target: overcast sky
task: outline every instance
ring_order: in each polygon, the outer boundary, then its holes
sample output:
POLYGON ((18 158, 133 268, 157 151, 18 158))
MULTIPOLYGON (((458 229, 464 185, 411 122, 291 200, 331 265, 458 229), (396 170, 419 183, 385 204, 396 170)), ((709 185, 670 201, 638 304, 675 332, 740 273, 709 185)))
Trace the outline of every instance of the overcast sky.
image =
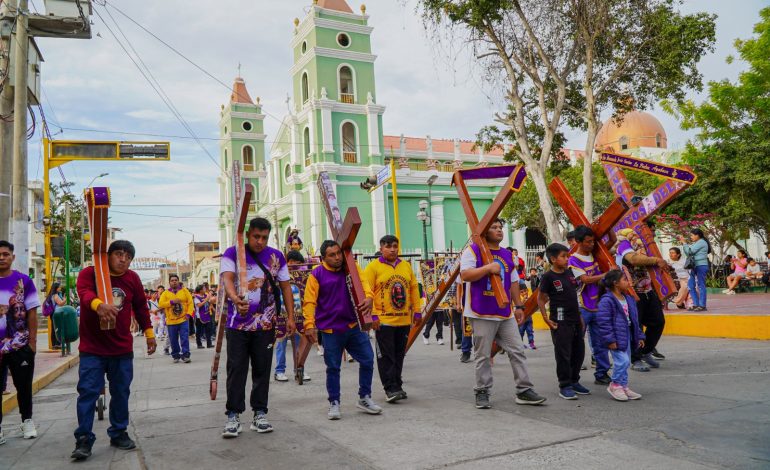
MULTIPOLYGON (((125 237, 136 244, 139 256, 153 256, 153 252, 184 260, 190 236, 178 232, 179 228, 195 233, 197 241, 217 240, 218 168, 148 84, 109 31, 119 36, 124 47, 131 48, 115 25, 113 18, 147 67, 211 156, 218 161, 218 122, 220 106, 230 97, 227 89, 164 46, 112 8, 96 7, 105 21, 94 15, 93 40, 38 39, 45 61, 42 67, 43 106, 55 139, 130 140, 171 140, 173 161, 166 163, 71 163, 62 167, 66 179, 75 183, 77 193, 98 173, 109 172, 98 184, 112 187, 111 225, 123 228, 125 237), (104 131, 157 134, 166 136, 116 134, 104 131)), ((182 1, 108 0, 118 8, 226 84, 232 84, 239 63, 251 95, 261 97, 267 117, 265 123, 268 143, 273 139, 286 108, 285 99, 290 87, 292 20, 304 16, 309 0, 186 0, 182 1)), ((488 124, 496 106, 487 99, 484 86, 467 62, 450 60, 447 52, 438 52, 414 11, 415 0, 370 0, 367 4, 373 34, 378 102, 387 106, 383 125, 386 134, 472 139, 479 128, 488 124)), ((760 8, 769 4, 768 0, 692 0, 685 3, 685 12, 702 10, 718 14, 716 52, 703 59, 700 67, 707 81, 735 77, 741 65, 726 66, 725 57, 733 52, 733 39, 749 37, 760 8)), ((667 129, 669 146, 682 146, 689 137, 678 128, 677 122, 658 109, 653 111, 667 129)), ((39 131, 30 143, 29 177, 42 179, 39 131)), ((579 133, 570 133, 569 148, 584 148, 584 137, 579 133)), ((43 0, 31 0, 31 5, 42 12, 43 0)), ((363 2, 348 0, 355 12, 363 2)), ((60 181, 59 173, 52 171, 52 182, 60 181)))

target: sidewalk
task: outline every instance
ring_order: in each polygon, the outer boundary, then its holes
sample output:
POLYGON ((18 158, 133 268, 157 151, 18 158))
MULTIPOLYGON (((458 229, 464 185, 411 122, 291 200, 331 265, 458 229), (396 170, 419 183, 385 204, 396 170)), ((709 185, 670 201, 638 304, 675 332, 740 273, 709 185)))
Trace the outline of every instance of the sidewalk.
MULTIPOLYGON (((33 380, 33 394, 44 388, 69 369, 77 365, 79 360, 78 353, 78 342, 72 343, 72 354, 62 358, 61 351, 57 350, 51 351, 48 350, 48 330, 38 330, 37 353, 35 357, 35 372, 33 380)), ((15 409, 18 405, 13 381, 9 372, 7 390, 12 393, 2 396, 2 406, 3 416, 8 415, 10 411, 15 409)))
POLYGON ((658 348, 668 356, 659 369, 646 373, 630 372, 631 387, 645 396, 635 403, 615 403, 603 387, 593 384, 592 369, 583 372, 583 382, 593 393, 571 402, 559 398, 550 336, 536 331, 537 350, 526 350, 529 372, 537 391, 549 399, 543 407, 515 405, 511 367, 502 355, 494 364, 493 409, 474 409, 474 364, 459 363, 459 351, 450 351, 448 346, 415 344, 405 359, 404 381, 410 399, 394 404, 385 404, 383 391, 375 371, 372 397, 385 408, 382 416, 367 416, 354 408, 359 374, 356 362, 342 365, 342 420, 328 421, 323 359, 312 351, 306 365, 312 380, 305 385, 270 382, 270 418, 276 432, 262 435, 249 430, 250 410, 241 416, 245 431, 238 439, 227 440, 220 438, 224 419, 226 357, 222 359, 217 401, 208 399, 208 380, 213 349, 192 350, 192 364, 175 363, 161 353, 145 359, 143 338, 136 338, 129 432, 139 447, 129 453, 110 447, 106 432, 109 421, 95 421, 96 442, 92 459, 74 466, 68 458, 74 447, 77 370, 69 370, 34 397, 34 417, 40 437, 24 441, 14 427, 20 422, 17 414, 8 415, 4 426, 9 441, 0 448, 0 469, 19 470, 69 468, 103 470, 143 469, 160 470, 236 468, 283 469, 470 469, 530 469, 557 468, 615 470, 619 467, 690 469, 766 469, 770 460, 770 389, 770 342, 676 337, 664 336, 658 348))

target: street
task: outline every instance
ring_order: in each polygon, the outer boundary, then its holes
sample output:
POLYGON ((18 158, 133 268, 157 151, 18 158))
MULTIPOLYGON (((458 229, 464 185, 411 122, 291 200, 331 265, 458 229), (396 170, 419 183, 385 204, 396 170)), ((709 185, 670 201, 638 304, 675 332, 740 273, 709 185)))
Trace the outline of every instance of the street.
MULTIPOLYGON (((615 403, 602 386, 594 385, 589 368, 583 382, 594 394, 570 402, 558 398, 552 346, 543 331, 537 331, 538 351, 527 351, 531 373, 537 391, 549 398, 544 407, 530 407, 513 404, 513 379, 506 358, 497 357, 491 410, 476 410, 473 405, 473 365, 458 362, 459 351, 449 352, 449 345, 423 345, 419 340, 407 356, 404 377, 409 399, 394 405, 387 404, 375 371, 373 398, 385 408, 382 416, 368 416, 355 409, 357 363, 343 365, 342 421, 327 421, 322 359, 312 351, 307 364, 312 381, 302 386, 272 382, 269 417, 276 430, 268 435, 247 430, 251 412, 242 416, 244 431, 238 439, 224 440, 219 436, 224 422, 224 369, 220 375, 220 395, 215 403, 208 399, 208 376, 213 350, 192 350, 192 364, 172 364, 169 356, 142 357, 143 338, 137 338, 129 433, 137 440, 138 450, 128 452, 111 449, 106 433, 108 421, 96 421, 97 440, 92 458, 76 467, 83 469, 216 469, 226 465, 262 469, 315 469, 544 468, 565 465, 571 468, 612 469, 630 464, 638 468, 770 468, 770 343, 757 341, 664 337, 659 347, 667 356, 660 369, 647 373, 630 372, 630 386, 645 396, 639 402, 615 403)), ((34 418, 40 431, 37 440, 22 441, 16 429, 19 419, 16 409, 6 416, 4 426, 9 442, 0 448, 0 469, 67 469, 74 444, 77 369, 71 369, 35 396, 34 418)))

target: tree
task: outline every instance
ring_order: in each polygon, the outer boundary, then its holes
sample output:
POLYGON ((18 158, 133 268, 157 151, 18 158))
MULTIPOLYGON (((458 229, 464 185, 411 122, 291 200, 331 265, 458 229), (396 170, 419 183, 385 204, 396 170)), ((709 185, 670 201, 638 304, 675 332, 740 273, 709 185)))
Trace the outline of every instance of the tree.
MULTIPOLYGON (((758 234, 770 249, 770 127, 770 7, 760 11, 760 21, 754 26, 754 37, 747 40, 736 40, 735 45, 739 57, 748 67, 734 83, 728 80, 708 82, 708 99, 699 104, 689 101, 676 105, 667 104, 667 110, 681 117, 683 129, 697 129, 697 138, 688 144, 683 157, 699 176, 698 182, 669 209, 669 213, 677 213, 685 217, 702 212, 704 208, 717 214, 721 224, 745 231, 751 230, 758 234)), ((729 57, 728 64, 732 64, 734 59, 729 57)))
MULTIPOLYGON (((80 220, 85 220, 85 208, 83 200, 76 197, 71 191, 71 187, 75 184, 70 182, 62 182, 51 186, 51 222, 50 229, 52 237, 60 236, 64 238, 66 231, 66 206, 70 206, 70 254, 69 261, 71 266, 80 266, 81 251, 84 247, 82 243, 83 227, 80 220)), ((52 271, 55 278, 58 272, 60 276, 64 276, 63 259, 52 271)), ((90 256, 90 248, 85 246, 86 255, 90 256)))
MULTIPOLYGON (((713 50, 715 38, 715 16, 703 13, 682 16, 676 9, 682 0, 565 0, 568 7, 564 9, 568 22, 574 26, 581 62, 576 80, 581 83, 573 89, 581 91, 569 97, 567 109, 571 114, 570 124, 587 131, 585 153, 589 157, 593 155, 596 136, 600 127, 599 117, 603 109, 612 106, 614 119, 621 119, 624 114, 634 108, 644 109, 655 100, 665 99, 684 100, 684 89, 692 88, 702 90, 702 76, 696 66, 705 52, 713 50)), ((593 184, 591 158, 585 158, 583 167, 584 209, 585 214, 593 214, 593 184)))
POLYGON ((559 152, 563 137, 560 131, 571 78, 577 68, 577 47, 571 25, 565 22, 564 3, 560 0, 420 0, 420 5, 427 26, 439 31, 447 25, 451 42, 461 38, 470 45, 475 57, 484 67, 488 83, 498 83, 507 105, 506 110, 495 117, 497 125, 486 128, 479 134, 484 146, 493 146, 505 142, 515 142, 515 148, 507 157, 523 162, 535 187, 546 233, 551 240, 560 239, 561 233, 555 208, 547 189, 546 172, 550 158, 559 152))

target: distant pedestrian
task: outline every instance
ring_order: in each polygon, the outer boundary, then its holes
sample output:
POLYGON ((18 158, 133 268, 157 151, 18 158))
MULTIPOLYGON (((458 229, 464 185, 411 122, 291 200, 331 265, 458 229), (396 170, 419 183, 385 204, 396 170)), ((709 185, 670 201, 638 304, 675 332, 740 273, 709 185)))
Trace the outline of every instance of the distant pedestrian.
POLYGON ((709 269, 709 261, 708 256, 711 252, 711 247, 702 230, 698 228, 693 228, 690 233, 690 244, 685 243, 684 237, 679 237, 679 240, 682 245, 682 250, 688 258, 688 263, 691 267, 688 283, 688 287, 693 301, 693 307, 687 310, 698 311, 703 311, 707 310, 707 296, 706 279, 709 269))

